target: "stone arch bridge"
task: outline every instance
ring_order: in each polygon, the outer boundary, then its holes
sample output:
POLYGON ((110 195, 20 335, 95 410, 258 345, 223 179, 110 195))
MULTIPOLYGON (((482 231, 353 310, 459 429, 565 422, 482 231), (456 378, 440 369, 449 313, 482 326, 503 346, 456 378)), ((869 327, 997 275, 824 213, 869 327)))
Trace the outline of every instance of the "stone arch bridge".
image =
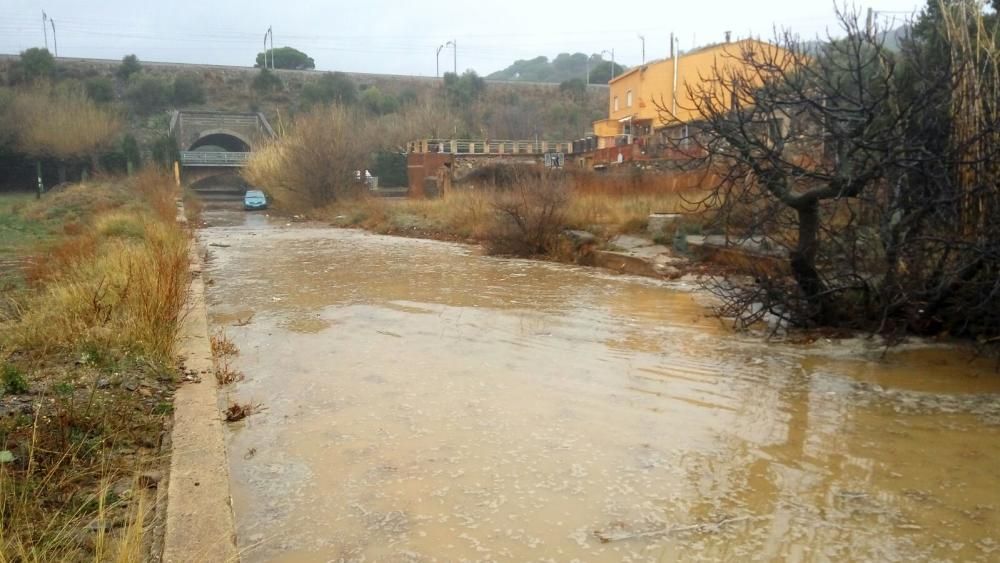
POLYGON ((173 113, 168 132, 175 140, 179 149, 182 181, 187 185, 196 186, 216 180, 224 184, 237 182, 239 169, 245 166, 251 153, 260 142, 276 135, 262 112, 253 113, 180 110, 173 113))

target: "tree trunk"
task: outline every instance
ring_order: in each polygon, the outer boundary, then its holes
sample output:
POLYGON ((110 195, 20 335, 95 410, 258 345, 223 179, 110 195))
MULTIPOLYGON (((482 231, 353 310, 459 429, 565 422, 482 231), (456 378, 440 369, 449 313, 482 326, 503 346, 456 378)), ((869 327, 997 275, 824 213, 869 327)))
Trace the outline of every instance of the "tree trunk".
POLYGON ((797 209, 798 217, 798 242, 796 247, 790 254, 790 264, 793 274, 807 304, 806 320, 810 324, 816 323, 821 324, 827 322, 829 317, 825 299, 821 295, 824 289, 824 285, 816 268, 816 259, 818 252, 819 212, 818 204, 810 203, 797 209))

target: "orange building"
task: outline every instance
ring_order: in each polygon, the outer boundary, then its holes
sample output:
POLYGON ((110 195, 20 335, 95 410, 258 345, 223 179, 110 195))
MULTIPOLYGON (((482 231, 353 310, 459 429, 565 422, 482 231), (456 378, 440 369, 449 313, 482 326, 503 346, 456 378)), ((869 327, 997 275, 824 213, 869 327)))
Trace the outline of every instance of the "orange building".
POLYGON ((774 52, 778 47, 752 39, 708 46, 671 58, 658 60, 635 67, 610 81, 608 118, 594 122, 593 126, 599 149, 632 144, 638 138, 647 137, 667 127, 678 127, 701 119, 688 89, 711 88, 711 77, 716 75, 716 71, 726 72, 745 65, 742 56, 745 49, 762 49, 774 52), (667 123, 671 113, 676 120, 667 123))

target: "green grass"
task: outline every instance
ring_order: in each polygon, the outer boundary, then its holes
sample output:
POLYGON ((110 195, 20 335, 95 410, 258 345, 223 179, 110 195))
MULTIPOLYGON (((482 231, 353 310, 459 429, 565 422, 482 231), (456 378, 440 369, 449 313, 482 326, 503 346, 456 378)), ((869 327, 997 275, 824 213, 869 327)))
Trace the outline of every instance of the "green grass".
POLYGON ((0 259, 15 257, 25 250, 47 240, 51 237, 50 226, 46 222, 28 218, 23 211, 27 206, 35 201, 34 195, 29 193, 16 192, 14 193, 0 193, 0 259))

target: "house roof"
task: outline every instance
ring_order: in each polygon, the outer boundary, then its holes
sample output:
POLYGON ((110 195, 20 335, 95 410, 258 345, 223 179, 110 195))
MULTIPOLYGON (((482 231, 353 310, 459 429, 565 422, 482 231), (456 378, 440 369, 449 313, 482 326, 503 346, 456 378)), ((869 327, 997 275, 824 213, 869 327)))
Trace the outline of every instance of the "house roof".
MULTIPOLYGON (((706 45, 687 51, 680 53, 677 58, 681 58, 698 53, 734 46, 749 42, 764 43, 760 40, 749 38, 728 42, 723 42, 706 45)), ((655 59, 646 63, 632 68, 615 77, 609 81, 609 85, 648 67, 664 63, 673 60, 673 57, 664 57, 666 58, 655 59)))

